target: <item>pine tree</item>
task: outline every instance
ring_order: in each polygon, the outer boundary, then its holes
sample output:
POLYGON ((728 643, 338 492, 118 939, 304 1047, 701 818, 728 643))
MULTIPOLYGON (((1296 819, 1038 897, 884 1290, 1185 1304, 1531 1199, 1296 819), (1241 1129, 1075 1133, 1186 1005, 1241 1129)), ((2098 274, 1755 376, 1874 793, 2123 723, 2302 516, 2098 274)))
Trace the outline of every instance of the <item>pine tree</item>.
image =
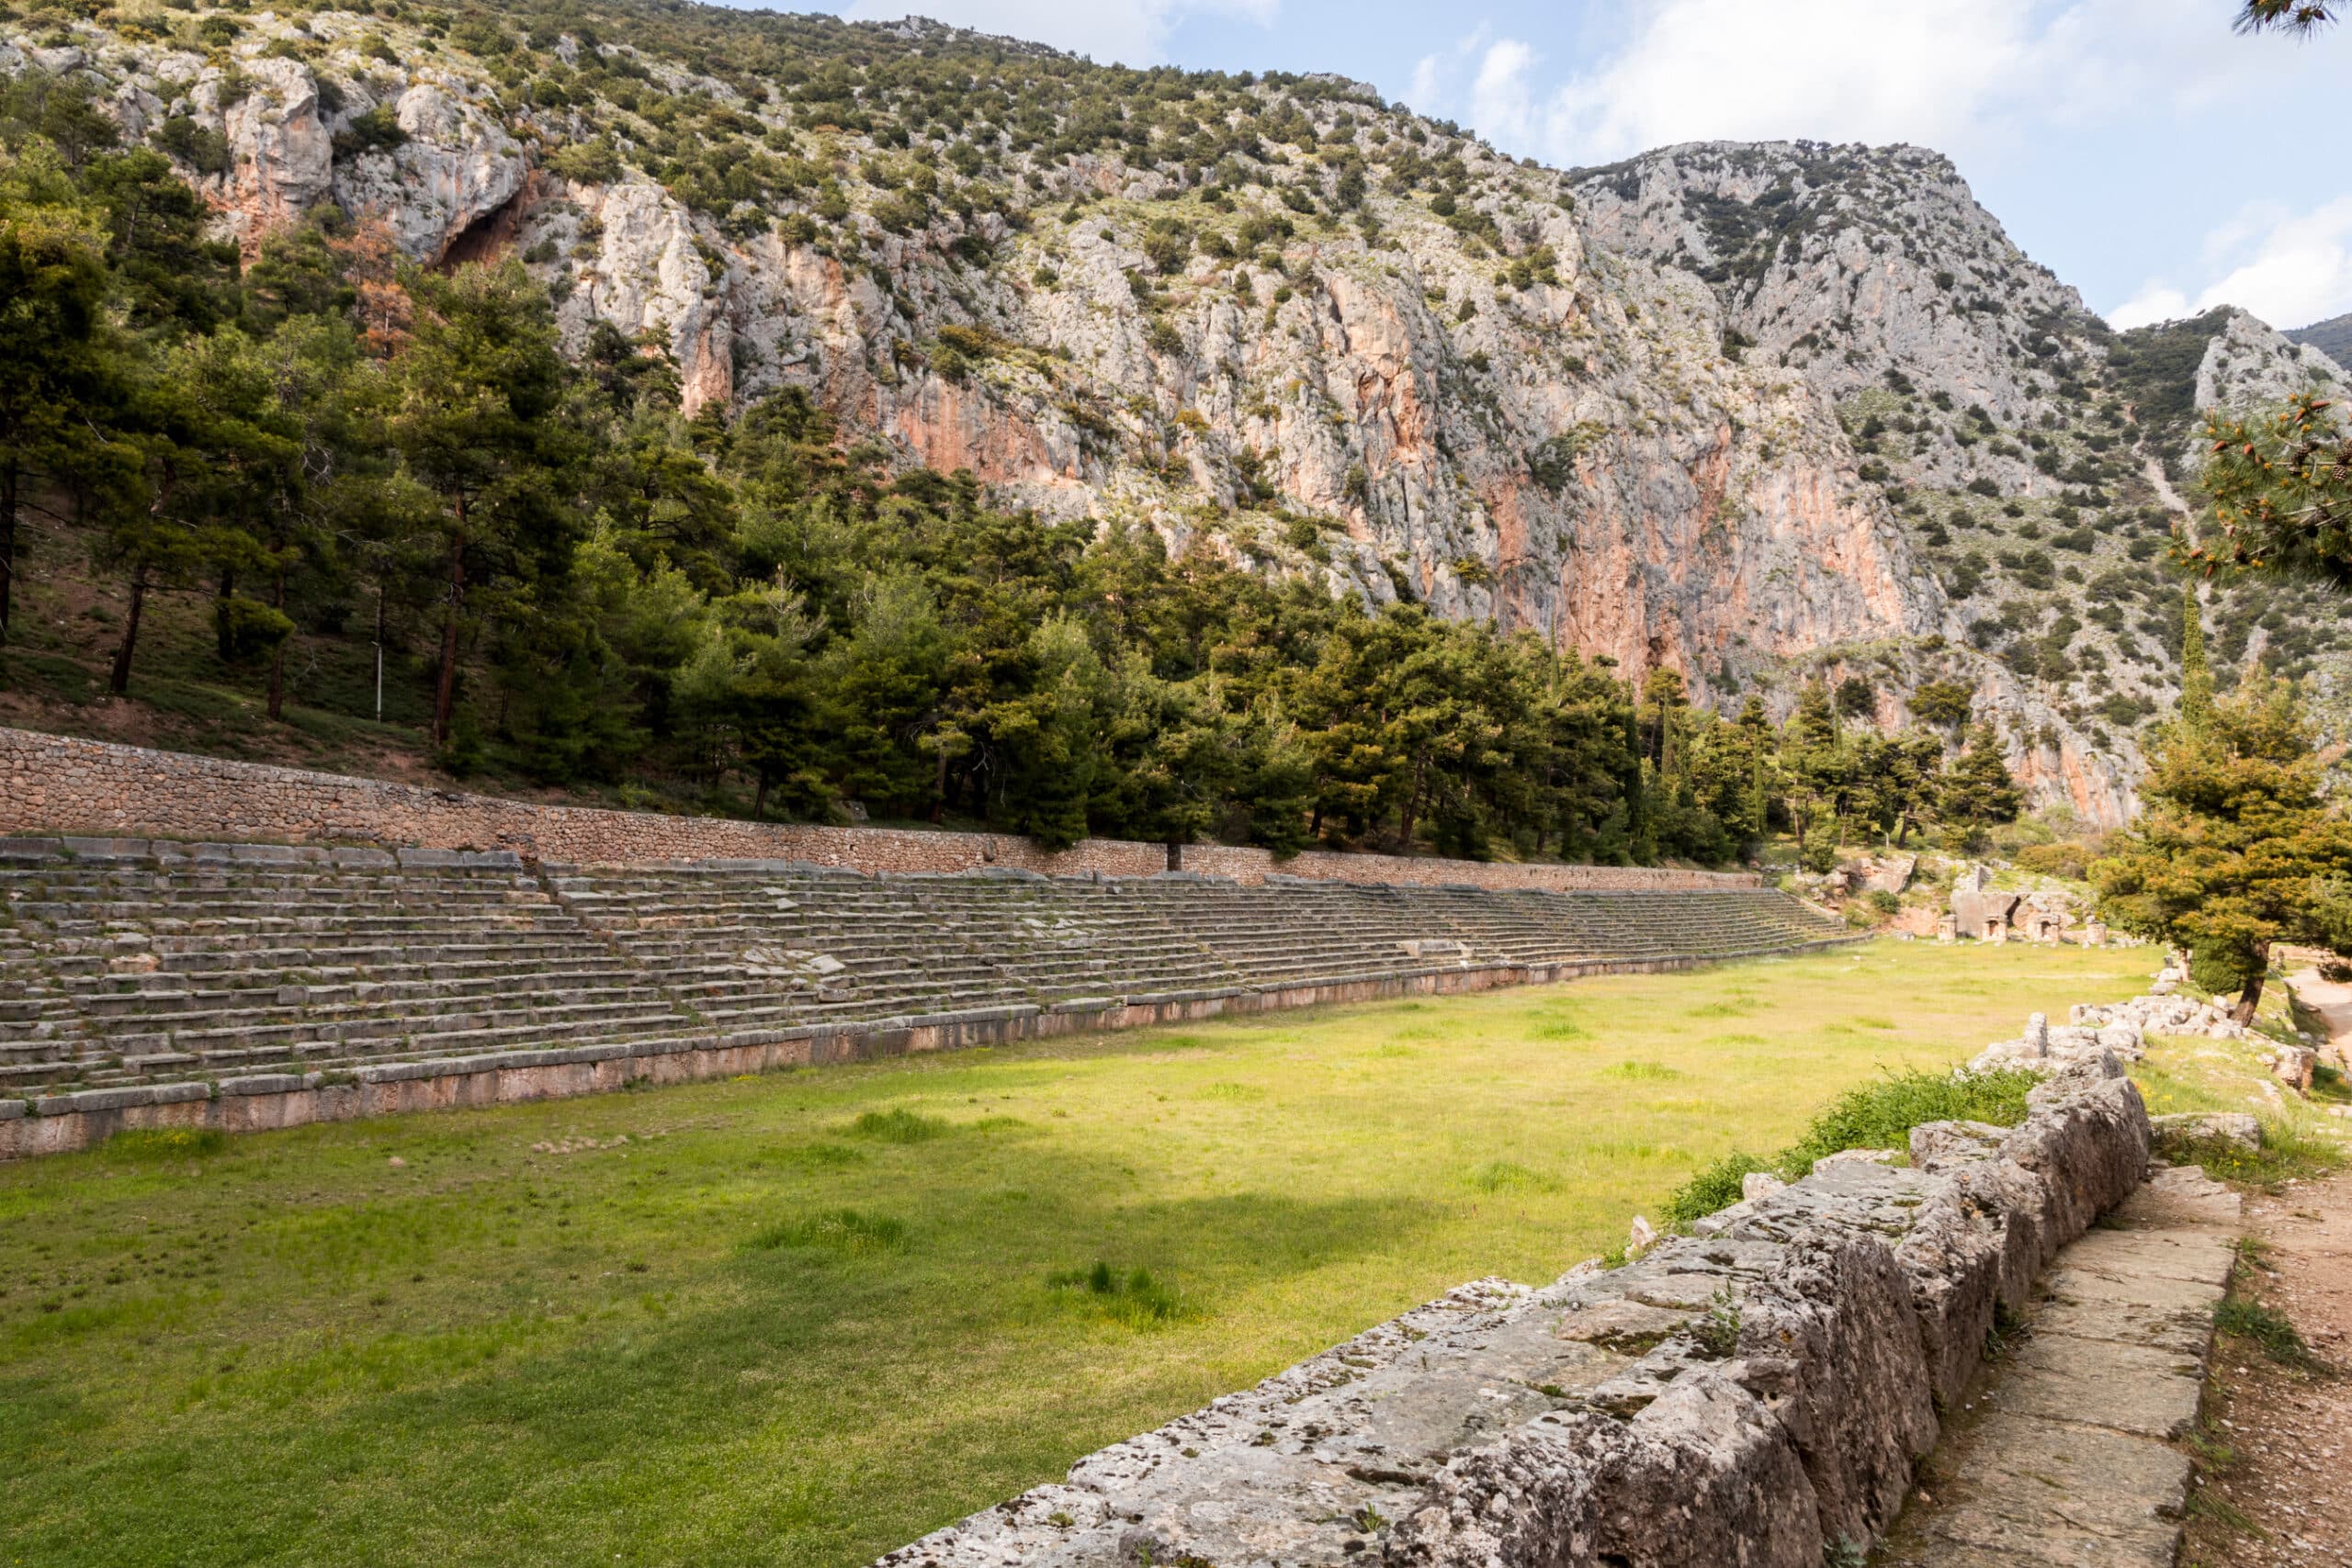
POLYGON ((1947 821, 1970 829, 2014 821, 2022 807, 2021 794, 2007 766, 1998 737, 1990 724, 1980 722, 1971 727, 1965 749, 1946 773, 1940 795, 1940 812, 1947 821))
POLYGON ((2179 721, 2190 728, 2201 728, 2211 716, 2214 697, 2214 682, 2208 663, 2199 603, 2194 583, 2184 586, 2181 695, 2179 702, 2179 721))
POLYGON ((2334 945, 2349 936, 2336 918, 2340 883, 2352 873, 2352 829, 2324 797, 2313 735, 2292 687, 2258 668, 2236 694, 2212 705, 2203 724, 2177 722, 2163 728, 2150 748, 2150 770, 2142 785, 2144 814, 2090 870, 2107 919, 2120 929, 2190 950, 2199 982, 2213 989, 2238 988, 2237 1018, 2250 1022, 2259 1003, 2272 948, 2283 941, 2334 945))

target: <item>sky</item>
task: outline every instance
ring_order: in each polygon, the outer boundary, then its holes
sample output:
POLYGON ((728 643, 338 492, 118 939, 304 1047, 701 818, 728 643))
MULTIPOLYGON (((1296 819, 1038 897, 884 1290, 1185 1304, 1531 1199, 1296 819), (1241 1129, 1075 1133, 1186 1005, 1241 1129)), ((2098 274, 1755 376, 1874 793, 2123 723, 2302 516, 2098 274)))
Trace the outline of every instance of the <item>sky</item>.
POLYGON ((2316 40, 2233 34, 2236 0, 1507 0, 1429 6, 1365 0, 838 0, 828 7, 861 20, 918 14, 1132 65, 1333 72, 1373 84, 1389 99, 1475 130, 1503 150, 1564 167, 1604 163, 1671 141, 1722 138, 1915 142, 1945 152, 2015 240, 2117 326, 2135 326, 2233 302, 2283 328, 2352 311, 2352 22, 2316 40))

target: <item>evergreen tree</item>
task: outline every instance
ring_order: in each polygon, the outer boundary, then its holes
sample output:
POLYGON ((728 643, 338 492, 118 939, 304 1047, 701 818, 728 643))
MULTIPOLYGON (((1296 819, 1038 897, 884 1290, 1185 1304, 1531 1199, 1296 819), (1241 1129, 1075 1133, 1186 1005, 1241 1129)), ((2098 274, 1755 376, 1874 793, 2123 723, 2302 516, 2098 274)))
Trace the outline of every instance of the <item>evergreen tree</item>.
POLYGON ((1990 724, 1980 722, 1971 727, 1964 750, 1947 773, 1939 792, 1939 808, 1943 818, 1964 831, 2013 821, 2022 807, 2021 794, 2009 772, 1997 734, 1990 724))
POLYGON ((388 440, 416 480, 437 497, 445 602, 431 734, 435 745, 448 745, 456 704, 463 632, 472 599, 514 580, 561 575, 580 532, 567 493, 579 445, 561 414, 566 381, 548 301, 517 262, 497 267, 462 266, 447 277, 416 275, 406 287, 420 307, 413 338, 395 359, 383 423, 388 440))
POLYGON ((34 506, 37 486, 57 490, 86 454, 90 436, 114 423, 121 389, 104 312, 110 288, 100 214, 81 197, 53 151, 40 143, 19 155, 0 157, 0 644, 6 641, 14 595, 19 517, 34 506))
POLYGON ((2199 599, 2194 583, 2184 585, 2181 694, 2178 707, 2179 722, 2193 728, 2201 727, 2210 716, 2214 700, 2214 682, 2208 661, 2199 599))
POLYGON ((2164 728, 2150 749, 2150 770, 2142 785, 2144 814, 2090 870, 2107 918, 2120 929, 2191 950, 2194 977, 2211 989, 2238 989, 2235 1017, 2250 1022, 2261 998, 2273 946, 2285 941, 2342 945, 2340 886, 2352 871, 2352 829, 2324 797, 2312 731, 2291 686, 2257 669, 2237 693, 2214 704, 2202 724, 2177 722, 2164 728))

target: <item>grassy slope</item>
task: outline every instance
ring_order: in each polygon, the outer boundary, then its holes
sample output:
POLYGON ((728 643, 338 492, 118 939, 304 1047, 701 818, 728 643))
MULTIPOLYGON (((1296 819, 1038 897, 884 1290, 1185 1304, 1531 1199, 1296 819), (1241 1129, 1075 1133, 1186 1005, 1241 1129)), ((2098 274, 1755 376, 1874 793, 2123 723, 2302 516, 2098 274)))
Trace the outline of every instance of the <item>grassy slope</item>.
POLYGON ((2138 989, 2149 954, 1883 944, 1789 961, 1309 1014, 572 1101, 274 1134, 201 1154, 117 1151, 0 1168, 0 1248, 16 1262, 0 1297, 0 1563, 852 1563, 1058 1472, 1074 1457, 1253 1380, 1461 1280, 1488 1272, 1537 1280, 1612 1244, 1691 1168, 1735 1147, 1780 1147, 1832 1093, 1882 1067, 1949 1063, 2016 1031, 2027 1012, 2138 989), (1172 1323, 1137 1325, 1101 1297, 1046 1282, 1099 1260, 1151 1269, 1183 1303, 1172 1323), (818 1226, 818 1245, 757 1246, 761 1232, 845 1208, 905 1225, 904 1247, 858 1250, 842 1226, 818 1226))

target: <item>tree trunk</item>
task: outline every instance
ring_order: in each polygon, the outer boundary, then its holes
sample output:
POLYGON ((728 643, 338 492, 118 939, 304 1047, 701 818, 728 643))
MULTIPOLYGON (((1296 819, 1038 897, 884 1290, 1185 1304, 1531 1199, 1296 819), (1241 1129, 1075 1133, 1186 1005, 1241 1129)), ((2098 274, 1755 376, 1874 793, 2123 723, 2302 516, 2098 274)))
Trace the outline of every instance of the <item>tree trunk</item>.
POLYGON ((769 776, 764 769, 755 770, 755 796, 753 806, 754 821, 764 820, 764 804, 769 786, 769 776))
POLYGON ((2252 1026, 2264 993, 2268 959, 2267 944, 2257 955, 2242 989, 2237 1003, 2231 1009, 2230 1017, 2242 1025, 2252 1026))
MULTIPOLYGON (((269 720, 277 721, 282 717, 283 692, 283 676, 286 639, 282 638, 274 646, 269 679, 266 713, 269 720)), ((277 574, 274 587, 273 604, 282 615, 286 599, 286 575, 281 571, 277 574)))
POLYGON ((110 679, 110 691, 119 696, 126 694, 148 583, 148 570, 146 562, 142 560, 134 566, 130 581, 130 591, 124 632, 114 660, 110 679))
POLYGON ((0 465, 0 645, 5 645, 8 639, 18 502, 19 467, 12 460, 0 465))
POLYGON ((942 822, 947 790, 948 758, 946 746, 943 743, 937 747, 933 798, 928 818, 934 826, 942 822))
POLYGON ((464 590, 464 543, 465 504, 461 499, 457 505, 458 530, 451 537, 448 562, 447 596, 432 735, 435 746, 447 746, 453 715, 461 608, 464 590))

